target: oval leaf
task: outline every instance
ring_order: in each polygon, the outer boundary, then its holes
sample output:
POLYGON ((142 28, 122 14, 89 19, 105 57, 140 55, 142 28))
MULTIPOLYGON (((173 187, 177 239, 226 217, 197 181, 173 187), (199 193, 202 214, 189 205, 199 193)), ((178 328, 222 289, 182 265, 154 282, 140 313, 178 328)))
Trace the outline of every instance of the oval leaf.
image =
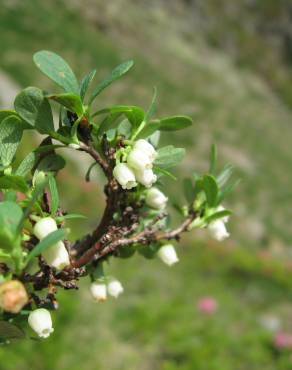
POLYGON ((21 119, 16 116, 11 115, 6 118, 1 122, 0 127, 0 158, 3 166, 9 166, 13 160, 15 154, 22 137, 23 132, 23 128, 21 126, 21 119))
POLYGON ((163 131, 174 131, 183 129, 188 127, 192 125, 192 120, 190 117, 186 116, 174 116, 166 118, 160 120, 160 130, 163 131))
POLYGON ((38 52, 34 54, 33 59, 37 67, 47 76, 61 87, 67 92, 71 92, 79 95, 79 85, 75 75, 69 65, 58 55, 50 51, 43 50, 38 52))

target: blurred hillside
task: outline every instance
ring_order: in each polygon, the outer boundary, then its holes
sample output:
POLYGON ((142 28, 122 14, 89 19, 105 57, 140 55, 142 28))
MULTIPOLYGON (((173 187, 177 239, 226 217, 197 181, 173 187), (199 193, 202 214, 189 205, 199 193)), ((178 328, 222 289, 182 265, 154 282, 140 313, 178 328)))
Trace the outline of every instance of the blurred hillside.
MULTIPOLYGON (((102 94, 96 105, 123 104, 140 104, 146 108, 151 100, 153 86, 157 86, 159 94, 158 114, 188 114, 194 118, 194 127, 164 139, 175 140, 175 144, 187 147, 188 153, 178 174, 179 181, 192 170, 207 170, 210 145, 217 142, 221 165, 227 161, 235 165, 242 182, 228 203, 235 213, 230 225, 232 237, 225 245, 195 243, 186 237, 179 266, 169 271, 157 261, 150 263, 138 257, 124 263, 114 262, 111 269, 126 283, 126 294, 119 302, 97 307, 92 305, 85 288, 79 295, 83 304, 72 298, 75 293, 61 294, 61 315, 56 323, 56 335, 46 343, 36 345, 32 341, 9 349, 9 362, 4 364, 5 354, 0 351, 0 369, 109 369, 217 370, 274 369, 287 370, 291 368, 290 354, 280 355, 271 348, 271 335, 259 328, 258 319, 263 314, 276 313, 282 317, 284 328, 292 330, 290 224, 292 209, 289 203, 291 199, 292 85, 291 59, 292 51, 292 6, 290 1, 256 0, 157 0, 153 1, 131 0, 104 1, 100 0, 51 0, 47 2, 39 0, 1 0, 0 29, 1 47, 0 100, 5 107, 19 86, 37 85, 45 89, 56 89, 32 64, 32 53, 44 48, 59 53, 71 64, 80 80, 89 70, 98 67, 97 78, 101 79, 114 66, 129 58, 136 62, 133 72, 102 94), (215 295, 222 305, 217 319, 203 320, 196 311, 196 302, 200 295, 215 295), (92 318, 91 331, 88 330, 88 317, 92 318)), ((78 164, 79 178, 69 168, 61 177, 65 205, 69 210, 88 214, 91 220, 81 227, 89 228, 102 211, 98 198, 103 190, 95 184, 84 185, 82 178, 86 170, 78 164), (85 190, 96 191, 97 199, 95 206, 85 190), (74 190, 73 183, 84 186, 81 194, 74 190)), ((178 185, 170 181, 169 188, 172 193, 178 185)), ((23 149, 24 154, 30 149, 27 145, 23 149)))
POLYGON ((189 171, 189 166, 196 170, 205 169, 210 145, 215 141, 218 145, 222 164, 226 161, 234 164, 243 180, 236 196, 234 229, 247 245, 273 246, 278 250, 290 243, 289 220, 292 212, 287 200, 291 195, 289 170, 291 161, 291 113, 289 108, 290 70, 288 48, 291 26, 289 22, 291 7, 287 1, 265 1, 265 7, 261 1, 244 1, 236 3, 224 0, 218 2, 206 1, 154 1, 150 2, 121 0, 113 2, 86 0, 82 2, 71 0, 66 2, 54 0, 46 4, 36 0, 26 2, 2 0, 1 43, 2 49, 0 67, 22 86, 38 83, 45 88, 50 88, 49 81, 38 72, 31 61, 32 52, 45 48, 59 52, 72 64, 80 78, 91 68, 97 67, 100 79, 114 65, 127 58, 134 58, 136 62, 134 72, 101 97, 99 104, 130 103, 147 105, 151 98, 152 87, 157 85, 159 93, 159 114, 168 113, 188 114, 194 117, 195 123, 193 130, 177 136, 176 140, 183 142, 190 150, 185 163, 185 172, 189 171), (282 82, 275 74, 284 76, 282 82))

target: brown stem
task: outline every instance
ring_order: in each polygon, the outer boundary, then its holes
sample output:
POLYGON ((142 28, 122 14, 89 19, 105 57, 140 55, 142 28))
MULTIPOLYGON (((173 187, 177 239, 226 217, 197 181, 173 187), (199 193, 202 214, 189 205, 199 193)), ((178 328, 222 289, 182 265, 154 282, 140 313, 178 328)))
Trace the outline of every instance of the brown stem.
POLYGON ((109 165, 99 154, 91 145, 87 145, 83 143, 82 142, 80 149, 80 150, 85 152, 89 154, 101 167, 107 177, 111 176, 110 175, 110 169, 109 165))
POLYGON ((137 234, 130 238, 123 238, 112 242, 102 249, 102 243, 98 242, 91 248, 80 258, 72 263, 73 267, 79 267, 83 266, 91 261, 98 252, 97 260, 109 254, 121 247, 134 244, 148 244, 162 240, 168 240, 175 239, 179 238, 180 234, 188 230, 188 228, 197 215, 193 211, 184 222, 174 230, 159 233, 156 229, 147 229, 137 234))

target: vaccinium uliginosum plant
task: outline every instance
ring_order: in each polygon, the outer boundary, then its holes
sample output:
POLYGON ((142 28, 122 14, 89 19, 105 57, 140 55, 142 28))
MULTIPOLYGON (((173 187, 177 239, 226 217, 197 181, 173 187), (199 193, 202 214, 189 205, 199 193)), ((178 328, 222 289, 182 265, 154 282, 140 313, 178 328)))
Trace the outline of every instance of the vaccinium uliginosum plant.
POLYGON ((58 288, 75 289, 79 278, 88 275, 91 280, 90 292, 96 301, 105 301, 108 296, 118 297, 125 290, 117 279, 106 275, 103 268, 104 262, 111 258, 130 257, 136 252, 148 258, 157 255, 166 265, 172 265, 179 261, 173 242, 179 241, 181 234, 196 228, 209 228, 211 235, 221 241, 229 235, 225 226, 231 213, 220 205, 234 185, 226 185, 231 175, 231 167, 227 166, 218 176, 215 172, 216 150, 213 146, 209 173, 201 176, 195 174, 185 180, 183 186, 187 204, 177 207, 183 219, 179 225, 174 227, 169 226, 167 208, 169 201, 163 190, 163 176, 175 177, 168 171, 182 160, 185 150, 171 145, 159 147, 158 143, 160 132, 180 130, 191 125, 191 118, 184 116, 175 116, 154 120, 156 101, 155 93, 150 108, 145 112, 141 107, 120 105, 94 111, 93 102, 104 89, 127 72, 134 65, 131 61, 121 64, 89 94, 88 90, 95 76, 95 70, 91 72, 79 83, 68 64, 59 56, 51 52, 43 51, 34 54, 34 61, 39 69, 63 89, 63 93, 48 93, 36 87, 27 87, 16 96, 13 110, 0 110, 0 343, 24 335, 28 324, 39 337, 47 338, 54 331, 50 311, 57 308, 56 294, 58 288), (94 160, 87 173, 86 180, 90 182, 90 170, 96 164, 100 166, 107 180, 105 188, 106 206, 101 221, 91 233, 74 242, 69 242, 67 238, 69 231, 65 226, 67 219, 80 216, 75 214, 66 214, 60 207, 56 178, 58 173, 66 165, 57 150, 64 147, 88 154, 94 160), (45 136, 42 141, 18 166, 14 161, 16 152, 25 130, 34 130, 45 136), (53 121, 51 102, 57 103, 59 108, 59 124, 53 121))

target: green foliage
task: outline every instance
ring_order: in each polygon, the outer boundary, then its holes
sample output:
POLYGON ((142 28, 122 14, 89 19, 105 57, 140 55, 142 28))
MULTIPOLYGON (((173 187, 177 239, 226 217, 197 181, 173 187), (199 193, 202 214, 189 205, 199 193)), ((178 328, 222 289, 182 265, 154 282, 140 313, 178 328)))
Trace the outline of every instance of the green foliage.
POLYGON ((37 117, 39 113, 39 109, 43 102, 44 98, 43 92, 39 88, 33 87, 27 87, 18 94, 15 99, 14 104, 15 109, 19 116, 31 126, 34 128, 37 117))
POLYGON ((79 94, 79 85, 77 80, 73 72, 67 63, 58 55, 50 51, 40 51, 35 53, 33 59, 36 65, 40 70, 57 84, 65 90, 66 92, 71 93, 79 94))
POLYGON ((5 201, 0 203, 0 238, 1 248, 6 249, 11 249, 13 246, 13 244, 16 239, 18 235, 18 226, 23 216, 23 213, 21 207, 15 203, 11 201, 5 201))
POLYGON ((168 145, 158 150, 158 155, 155 161, 155 165, 164 169, 167 169, 173 167, 177 165, 181 162, 185 155, 185 149, 181 148, 176 148, 172 145, 168 145))
POLYGON ((5 118, 0 124, 0 143, 1 141, 0 150, 0 158, 3 166, 5 167, 9 166, 12 162, 22 137, 23 130, 20 124, 21 120, 16 116, 12 115, 5 118))
POLYGON ((90 103, 92 103, 95 98, 107 87, 117 80, 125 74, 130 70, 134 63, 132 60, 123 63, 116 67, 107 78, 102 81, 97 87, 92 94, 90 99, 90 103))
POLYGON ((85 76, 81 82, 80 89, 80 95, 82 102, 83 102, 88 89, 96 74, 96 70, 94 69, 85 76))

